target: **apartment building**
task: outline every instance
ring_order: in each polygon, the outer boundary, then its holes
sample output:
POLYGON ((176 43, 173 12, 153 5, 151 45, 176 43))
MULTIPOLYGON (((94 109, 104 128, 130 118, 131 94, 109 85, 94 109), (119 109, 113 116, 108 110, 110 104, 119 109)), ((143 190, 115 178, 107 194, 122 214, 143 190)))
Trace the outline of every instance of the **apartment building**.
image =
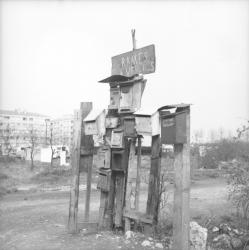
POLYGON ((42 145, 46 144, 46 140, 49 129, 50 122, 51 118, 47 116, 35 113, 27 112, 16 110, 0 110, 0 150, 3 155, 9 150, 14 150, 20 147, 26 147, 30 146, 31 138, 34 138, 37 145, 42 145))
POLYGON ((69 114, 70 115, 65 115, 58 118, 54 119, 51 121, 53 129, 53 143, 56 145, 61 145, 70 147, 72 138, 73 130, 73 115, 69 114))

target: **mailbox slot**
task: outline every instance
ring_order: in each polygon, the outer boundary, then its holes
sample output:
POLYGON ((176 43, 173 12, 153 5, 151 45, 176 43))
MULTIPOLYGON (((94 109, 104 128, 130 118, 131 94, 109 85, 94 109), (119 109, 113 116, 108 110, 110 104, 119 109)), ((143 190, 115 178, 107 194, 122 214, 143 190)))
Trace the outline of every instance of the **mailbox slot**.
POLYGON ((103 169, 103 168, 99 170, 99 175, 98 179, 97 188, 101 190, 101 191, 108 192, 110 191, 111 172, 111 170, 109 169, 103 169))
POLYGON ((161 142, 164 144, 182 144, 187 142, 186 127, 186 112, 178 112, 180 113, 176 113, 167 115, 162 115, 161 118, 161 142))

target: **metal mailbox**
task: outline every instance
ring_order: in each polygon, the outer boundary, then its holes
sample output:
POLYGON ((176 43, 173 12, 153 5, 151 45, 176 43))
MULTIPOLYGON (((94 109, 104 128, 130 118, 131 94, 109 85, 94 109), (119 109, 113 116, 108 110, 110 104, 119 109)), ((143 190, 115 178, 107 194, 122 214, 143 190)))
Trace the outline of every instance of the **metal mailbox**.
POLYGON ((135 117, 125 117, 123 121, 124 127, 124 136, 133 137, 137 136, 136 135, 135 124, 135 117))
POLYGON ((162 115, 161 116, 161 140, 162 144, 182 144, 187 142, 186 120, 186 112, 180 112, 178 113, 162 115))
POLYGON ((111 170, 109 169, 100 168, 98 172, 99 172, 98 182, 97 184, 97 188, 101 190, 101 191, 108 192, 109 192, 110 188, 111 174, 111 170))

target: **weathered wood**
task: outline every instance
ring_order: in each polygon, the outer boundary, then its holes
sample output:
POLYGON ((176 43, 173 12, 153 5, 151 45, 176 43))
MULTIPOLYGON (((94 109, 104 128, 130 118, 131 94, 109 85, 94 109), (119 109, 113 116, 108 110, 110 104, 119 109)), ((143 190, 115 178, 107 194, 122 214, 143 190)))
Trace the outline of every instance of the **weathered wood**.
POLYGON ((173 250, 189 250, 189 210, 190 188, 190 113, 191 112, 187 111, 186 125, 187 131, 187 143, 183 144, 174 144, 175 158, 174 165, 175 183, 174 198, 174 202, 173 231, 173 250))
POLYGON ((161 136, 157 135, 152 137, 151 165, 149 181, 148 194, 147 204, 146 213, 149 215, 153 215, 153 224, 157 224, 159 208, 159 194, 160 180, 161 160, 161 148, 160 137, 161 136))
POLYGON ((132 219, 138 222, 142 222, 148 224, 152 224, 153 222, 153 216, 141 213, 141 212, 134 210, 127 210, 125 209, 123 213, 123 216, 126 218, 132 219))
POLYGON ((99 213, 98 228, 100 229, 104 229, 105 227, 105 216, 107 204, 108 193, 106 192, 101 191, 100 198, 100 204, 99 213))
POLYGON ((137 157, 137 168, 136 183, 135 200, 135 208, 138 212, 139 210, 139 204, 140 198, 139 200, 140 194, 140 177, 141 161, 141 136, 139 136, 138 139, 137 157))
POLYGON ((121 172, 116 174, 116 195, 115 214, 114 222, 116 227, 122 227, 122 215, 123 211, 124 197, 124 191, 125 177, 123 172, 121 172))
MULTIPOLYGON (((126 210, 135 209, 135 194, 134 185, 136 178, 136 168, 137 168, 135 160, 135 152, 136 140, 134 139, 132 139, 130 143, 129 158, 128 162, 127 177, 126 191, 125 204, 125 208, 126 210)), ((126 231, 130 230, 130 220, 131 219, 127 218, 125 220, 125 229, 126 231)))
POLYGON ((74 233, 78 232, 77 223, 78 208, 79 188, 79 184, 80 162, 80 156, 81 140, 82 126, 82 122, 83 120, 90 111, 92 108, 92 103, 90 102, 84 102, 86 103, 81 103, 80 111, 75 113, 74 126, 74 136, 73 140, 71 156, 72 162, 72 180, 70 194, 69 212, 68 227, 69 232, 74 233))
POLYGON ((154 45, 150 45, 145 47, 131 51, 112 57, 112 75, 118 75, 131 76, 135 74, 145 74, 154 73, 155 71, 155 62, 156 64, 155 55, 155 47, 154 45))

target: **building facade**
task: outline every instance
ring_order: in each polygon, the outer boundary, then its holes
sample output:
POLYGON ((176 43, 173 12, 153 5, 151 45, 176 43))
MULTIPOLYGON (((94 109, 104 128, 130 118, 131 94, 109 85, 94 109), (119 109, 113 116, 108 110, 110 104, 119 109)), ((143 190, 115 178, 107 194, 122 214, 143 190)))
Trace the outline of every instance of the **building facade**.
POLYGON ((12 111, 8 110, 0 110, 0 150, 3 155, 11 151, 15 151, 18 147, 29 147, 32 142, 36 145, 42 146, 46 144, 50 123, 51 119, 47 116, 35 113, 25 112, 16 110, 12 111))
POLYGON ((61 117, 51 120, 53 132, 53 144, 55 145, 59 145, 66 146, 70 147, 72 139, 73 131, 73 115, 69 114, 71 115, 65 115, 61 117))

